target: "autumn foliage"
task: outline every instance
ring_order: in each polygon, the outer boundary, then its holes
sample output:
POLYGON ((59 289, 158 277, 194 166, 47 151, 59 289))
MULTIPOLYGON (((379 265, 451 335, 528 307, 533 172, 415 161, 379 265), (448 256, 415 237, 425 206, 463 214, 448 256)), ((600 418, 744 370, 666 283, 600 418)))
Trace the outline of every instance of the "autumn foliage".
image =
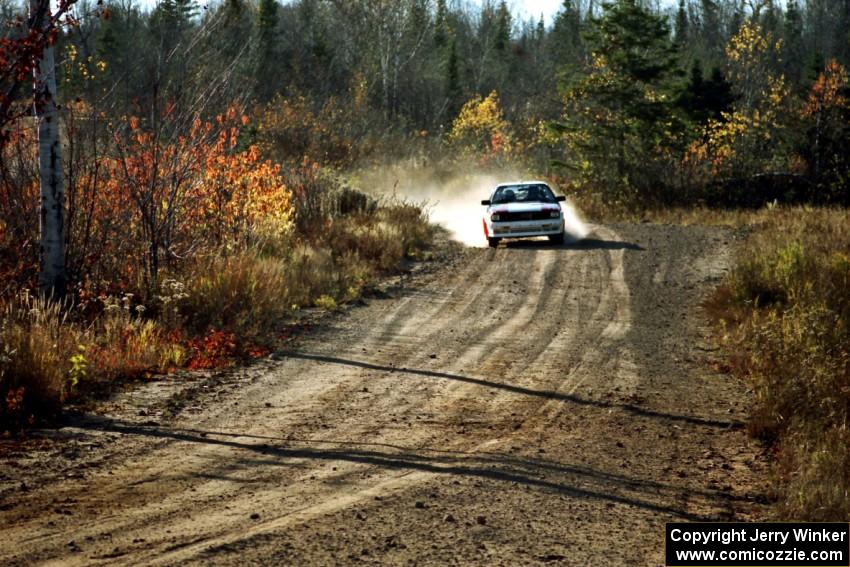
POLYGON ((146 379, 180 367, 203 369, 229 365, 240 359, 268 355, 292 311, 303 306, 334 304, 354 299, 376 275, 394 268, 402 259, 426 246, 431 234, 420 208, 400 203, 381 203, 340 183, 316 163, 306 161, 287 170, 269 160, 242 133, 251 126, 249 118, 235 106, 209 119, 182 115, 171 104, 154 120, 130 116, 111 122, 99 122, 101 116, 83 103, 68 104, 64 128, 70 141, 67 247, 73 294, 64 305, 35 298, 26 290, 34 289, 36 275, 37 193, 34 135, 22 120, 2 148, 0 206, 0 273, 5 275, 0 295, 0 387, 5 405, 0 408, 0 421, 19 426, 55 411, 63 402, 119 379, 146 379))
POLYGON ((28 113, 30 106, 20 99, 28 80, 32 75, 45 48, 55 43, 59 34, 59 29, 63 24, 75 22, 66 16, 77 0, 58 0, 53 7, 50 2, 39 2, 36 9, 30 11, 28 18, 19 17, 11 22, 3 22, 8 28, 0 38, 0 148, 7 143, 11 132, 15 130, 15 122, 28 113))
POLYGON ((466 157, 476 159, 481 166, 504 164, 512 157, 513 136, 511 132, 511 127, 504 117, 497 92, 493 91, 486 98, 474 97, 465 103, 453 123, 448 136, 448 144, 466 157))

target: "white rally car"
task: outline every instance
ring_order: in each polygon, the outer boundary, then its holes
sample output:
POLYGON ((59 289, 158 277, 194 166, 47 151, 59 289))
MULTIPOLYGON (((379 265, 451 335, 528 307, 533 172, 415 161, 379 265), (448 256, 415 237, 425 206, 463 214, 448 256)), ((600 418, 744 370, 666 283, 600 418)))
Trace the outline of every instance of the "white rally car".
POLYGON ((559 244, 564 243, 564 215, 560 205, 566 198, 562 196, 555 196, 550 187, 543 181, 531 181, 502 184, 498 185, 489 199, 480 202, 487 207, 483 219, 484 234, 491 247, 496 247, 502 238, 512 238, 546 236, 553 242, 559 244))

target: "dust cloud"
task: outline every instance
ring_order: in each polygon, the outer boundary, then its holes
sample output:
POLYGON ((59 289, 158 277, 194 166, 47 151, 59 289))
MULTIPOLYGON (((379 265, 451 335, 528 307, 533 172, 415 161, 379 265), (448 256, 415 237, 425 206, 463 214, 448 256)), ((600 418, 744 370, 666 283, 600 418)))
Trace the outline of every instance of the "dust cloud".
MULTIPOLYGON (((487 242, 483 233, 482 220, 486 208, 480 204, 481 200, 488 199, 497 184, 524 179, 532 179, 532 177, 508 170, 496 173, 466 172, 436 172, 423 167, 416 168, 397 166, 388 166, 359 172, 351 178, 356 186, 378 197, 395 197, 420 204, 428 211, 431 221, 446 228, 457 241, 472 247, 487 247, 487 242)), ((562 204, 565 218, 566 241, 577 242, 586 237, 589 231, 580 214, 568 200, 562 204)), ((557 195, 557 188, 553 187, 557 195)))

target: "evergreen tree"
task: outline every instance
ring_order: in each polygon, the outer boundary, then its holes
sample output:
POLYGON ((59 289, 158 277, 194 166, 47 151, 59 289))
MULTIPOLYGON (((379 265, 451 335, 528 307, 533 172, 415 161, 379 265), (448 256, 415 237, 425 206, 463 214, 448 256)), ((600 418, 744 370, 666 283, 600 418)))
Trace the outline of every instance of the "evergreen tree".
POLYGON ((731 110, 734 99, 732 91, 732 85, 725 77, 719 67, 713 67, 708 81, 704 77, 701 60, 697 58, 692 64, 688 81, 678 100, 678 104, 695 123, 704 124, 710 119, 723 120, 722 114, 731 110))
POLYGON ((257 15, 256 36, 255 45, 256 91, 255 95, 259 101, 264 102, 270 100, 276 90, 277 82, 272 79, 278 75, 274 71, 277 64, 276 57, 276 46, 278 19, 278 4, 276 0, 260 0, 257 15))
POLYGON ((617 75, 630 81, 658 85, 673 75, 677 67, 675 46, 670 42, 670 30, 665 18, 648 10, 637 0, 618 0, 614 3, 603 5, 604 16, 594 22, 594 27, 587 37, 595 54, 604 56, 606 63, 617 75))
POLYGON ((497 11, 496 28, 493 46, 498 51, 504 52, 510 47, 512 20, 510 11, 508 8, 505 0, 501 0, 497 11))
POLYGON ((788 0, 787 7, 784 16, 782 35, 785 47, 784 68, 785 75, 795 84, 799 85, 801 78, 801 70, 803 66, 804 53, 803 36, 803 27, 802 18, 797 0, 788 0))
POLYGON ((592 163, 594 182, 623 191, 654 192, 660 190, 655 175, 647 166, 648 156, 656 154, 659 147, 673 141, 671 121, 673 116, 671 100, 678 67, 678 54, 672 42, 666 17, 652 13, 638 0, 619 0, 603 5, 603 15, 595 20, 587 35, 587 40, 595 59, 600 62, 589 76, 571 85, 567 90, 568 113, 574 113, 573 121, 555 128, 582 131, 577 139, 593 140, 591 144, 577 149, 575 158, 592 163))
POLYGON ((731 111, 735 100, 732 83, 724 76, 722 69, 718 66, 713 66, 709 79, 705 84, 704 107, 711 117, 717 119, 722 119, 722 113, 731 111))
POLYGON ((562 6, 555 18, 549 40, 550 50, 556 68, 560 68, 566 65, 572 66, 577 64, 580 52, 581 36, 580 38, 581 27, 580 14, 574 0, 563 0, 562 6))
POLYGON ((447 11, 446 0, 437 0, 434 28, 434 42, 437 47, 440 48, 445 46, 448 40, 449 31, 447 17, 447 11))
POLYGON ((837 34, 836 43, 836 58, 842 65, 846 67, 850 66, 850 0, 839 0, 840 4, 838 9, 838 13, 836 29, 837 34))
POLYGON ((546 38, 546 29, 544 19, 542 13, 540 17, 537 24, 535 34, 535 39, 538 45, 542 45, 546 38))
POLYGON ((729 23, 727 37, 731 37, 737 34, 746 19, 743 4, 736 4, 729 23))
POLYGON ((779 10, 773 0, 765 0, 768 2, 764 7, 764 11, 761 20, 762 27, 766 32, 770 33, 775 37, 779 37, 780 25, 780 17, 779 10))
POLYGON ((679 50, 688 44, 689 36, 689 21, 688 14, 686 9, 685 0, 679 0, 679 5, 676 18, 675 31, 675 37, 674 41, 679 50))
POLYGON ((701 24, 700 31, 705 50, 710 57, 712 61, 718 62, 721 61, 724 44, 724 35, 722 31, 720 12, 719 8, 715 0, 701 0, 701 24))
POLYGON ((222 22, 222 30, 215 40, 218 48, 226 60, 227 65, 243 50, 246 37, 250 36, 251 25, 248 8, 244 0, 227 0, 217 9, 222 22))
POLYGON ((811 55, 809 62, 805 71, 804 84, 804 89, 808 92, 816 82, 825 69, 826 65, 825 59, 822 51, 816 49, 811 55))
POLYGON ((445 64, 444 93, 449 116, 455 116, 459 110, 462 104, 462 93, 458 54, 457 49, 457 39, 453 33, 449 39, 445 64))

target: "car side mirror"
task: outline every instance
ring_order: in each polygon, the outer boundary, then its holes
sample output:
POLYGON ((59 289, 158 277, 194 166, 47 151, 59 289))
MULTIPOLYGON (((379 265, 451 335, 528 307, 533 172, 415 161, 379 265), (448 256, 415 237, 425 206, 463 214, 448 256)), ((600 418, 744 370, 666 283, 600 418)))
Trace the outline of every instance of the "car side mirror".
POLYGON ((482 200, 481 202, 481 206, 482 205, 488 206, 491 205, 491 201, 489 200, 482 200))
POLYGON ((559 202, 563 202, 566 201, 566 197, 564 196, 556 196, 556 200, 559 202))

